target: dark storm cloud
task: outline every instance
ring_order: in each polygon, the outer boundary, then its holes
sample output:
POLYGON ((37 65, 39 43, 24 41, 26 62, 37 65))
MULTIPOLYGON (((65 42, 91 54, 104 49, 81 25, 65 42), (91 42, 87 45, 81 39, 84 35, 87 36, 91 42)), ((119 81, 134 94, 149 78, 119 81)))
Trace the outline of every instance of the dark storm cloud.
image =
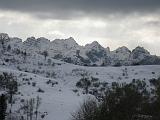
POLYGON ((36 15, 42 18, 48 17, 59 18, 66 18, 84 16, 105 16, 106 14, 119 13, 142 12, 153 12, 159 9, 160 7, 160 0, 0 0, 0 9, 8 10, 12 10, 22 12, 24 12, 36 15))

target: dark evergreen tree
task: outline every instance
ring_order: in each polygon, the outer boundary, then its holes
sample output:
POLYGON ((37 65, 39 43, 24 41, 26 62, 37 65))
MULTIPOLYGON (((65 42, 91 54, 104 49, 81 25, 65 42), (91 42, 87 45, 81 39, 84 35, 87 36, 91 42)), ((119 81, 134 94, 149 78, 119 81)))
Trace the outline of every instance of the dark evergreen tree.
POLYGON ((153 103, 152 105, 151 103, 151 107, 150 110, 153 117, 153 120, 160 120, 160 79, 159 77, 156 81, 155 88, 156 86, 156 94, 155 95, 156 99, 153 103))
POLYGON ((0 120, 5 120, 6 114, 7 105, 6 101, 6 97, 3 93, 0 97, 0 120))

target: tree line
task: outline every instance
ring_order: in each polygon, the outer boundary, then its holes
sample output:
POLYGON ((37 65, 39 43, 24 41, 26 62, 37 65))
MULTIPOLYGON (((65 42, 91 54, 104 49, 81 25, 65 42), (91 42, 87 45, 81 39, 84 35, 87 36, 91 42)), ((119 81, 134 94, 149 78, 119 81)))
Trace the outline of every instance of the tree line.
POLYGON ((150 91, 147 86, 148 86, 145 81, 135 80, 133 80, 130 84, 122 83, 124 84, 119 84, 117 83, 108 90, 106 92, 104 96, 103 97, 101 102, 99 102, 95 99, 88 99, 84 101, 84 102, 79 108, 76 112, 72 113, 72 120, 160 120, 160 78, 152 80, 150 80, 150 84, 154 85, 154 90, 150 91))

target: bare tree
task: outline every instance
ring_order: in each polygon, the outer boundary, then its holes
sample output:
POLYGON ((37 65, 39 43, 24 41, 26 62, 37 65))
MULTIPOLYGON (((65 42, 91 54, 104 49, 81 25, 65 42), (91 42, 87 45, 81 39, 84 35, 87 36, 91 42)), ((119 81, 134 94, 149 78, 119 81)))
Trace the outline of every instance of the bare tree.
POLYGON ((41 103, 41 98, 38 96, 37 95, 36 102, 36 109, 35 107, 36 111, 35 112, 36 116, 36 120, 38 119, 38 113, 39 111, 38 110, 41 103))
POLYGON ((38 120, 38 114, 39 112, 40 114, 39 109, 41 103, 41 99, 38 95, 36 99, 34 98, 28 99, 30 100, 25 100, 22 104, 21 109, 26 116, 26 120, 33 120, 34 117, 34 120, 38 120))
POLYGON ((35 103, 35 99, 33 98, 32 97, 29 101, 29 114, 30 120, 34 119, 33 118, 34 111, 35 103))
POLYGON ((23 110, 23 114, 26 115, 26 120, 29 120, 29 101, 27 101, 29 100, 25 101, 22 103, 21 110, 23 110))
POLYGON ((89 98, 88 100, 84 101, 84 102, 80 107, 78 111, 72 114, 72 120, 95 120, 96 116, 96 114, 98 107, 96 101, 93 99, 89 98))

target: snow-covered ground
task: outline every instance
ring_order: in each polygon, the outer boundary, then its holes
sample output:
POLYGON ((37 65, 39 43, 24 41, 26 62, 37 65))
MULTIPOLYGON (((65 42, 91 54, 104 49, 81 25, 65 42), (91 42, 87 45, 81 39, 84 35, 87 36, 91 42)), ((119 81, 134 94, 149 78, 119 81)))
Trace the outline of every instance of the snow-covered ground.
MULTIPOLYGON (((134 79, 140 80, 144 80, 147 84, 149 79, 156 78, 160 77, 160 65, 154 65, 156 64, 160 64, 160 57, 150 55, 148 51, 141 47, 137 47, 132 51, 125 47, 121 47, 114 51, 110 51, 109 48, 104 48, 96 41, 92 43, 85 46, 81 46, 77 44, 75 40, 72 38, 50 41, 44 38, 37 38, 32 37, 23 42, 18 38, 11 38, 6 34, 0 34, 0 36, 4 36, 5 39, 1 39, 0 50, 0 75, 4 72, 11 73, 17 78, 19 86, 17 94, 14 96, 15 102, 13 106, 13 112, 20 116, 26 116, 19 110, 25 102, 23 101, 39 96, 41 99, 39 118, 43 116, 43 120, 70 120, 72 114, 87 97, 94 97, 90 94, 96 93, 94 96, 99 97, 99 92, 103 93, 108 86, 112 85, 113 82, 128 83, 134 79), (89 89, 88 94, 85 94, 85 90, 76 86, 77 82, 85 78, 93 82, 89 89), (140 66, 133 66, 111 67, 111 65, 119 66, 122 65, 132 65, 132 63, 136 64, 140 64, 140 66), (44 56, 44 51, 49 53, 48 55, 44 56), (153 64, 144 66, 141 64, 153 64), (105 67, 99 67, 97 65, 102 65, 105 67), (89 66, 78 66, 80 65, 89 65, 89 66), (88 67, 90 66, 97 66, 97 67, 88 67), (79 65, 73 65, 78 63, 79 65), (85 64, 89 62, 92 63, 85 64)), ((0 93, 5 92, 1 90, 0 93)))
POLYGON ((82 94, 82 90, 81 89, 76 87, 76 83, 82 78, 82 74, 88 77, 93 77, 98 78, 100 82, 106 82, 110 83, 115 82, 130 82, 134 79, 138 79, 147 81, 152 78, 156 78, 160 76, 160 65, 139 66, 135 66, 109 67, 87 67, 74 65, 66 63, 59 65, 55 65, 52 69, 55 73, 56 74, 54 78, 47 78, 42 73, 42 75, 34 73, 29 72, 24 72, 17 70, 12 67, 8 67, 2 66, 0 68, 0 72, 4 72, 13 73, 17 78, 20 85, 19 88, 19 94, 16 95, 17 100, 15 104, 13 105, 14 109, 15 110, 16 110, 21 106, 21 102, 19 102, 23 99, 35 98, 38 96, 42 99, 40 107, 40 112, 45 114, 44 120, 69 120, 71 117, 71 113, 75 111, 83 101, 85 99, 89 96, 92 96, 90 95, 82 94), (59 83, 57 84, 47 84, 46 82, 50 80, 53 83, 59 83), (45 92, 36 92, 39 88, 43 90, 45 92), (32 86, 32 83, 36 83, 36 86, 32 86), (73 92, 76 88, 79 92, 73 92))

